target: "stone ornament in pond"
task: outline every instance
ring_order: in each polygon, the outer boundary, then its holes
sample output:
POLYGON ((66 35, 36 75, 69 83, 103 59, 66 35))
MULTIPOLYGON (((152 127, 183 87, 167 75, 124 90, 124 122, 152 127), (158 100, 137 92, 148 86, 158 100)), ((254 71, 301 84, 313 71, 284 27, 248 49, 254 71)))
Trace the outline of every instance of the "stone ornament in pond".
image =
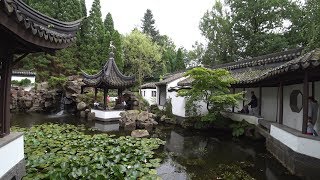
POLYGON ((149 136, 149 132, 146 130, 135 130, 131 132, 131 136, 134 137, 138 138, 147 137, 149 136))
POLYGON ((141 112, 137 110, 131 110, 123 112, 119 115, 121 116, 120 121, 120 127, 122 127, 127 131, 132 131, 136 129, 145 129, 149 131, 151 131, 155 125, 158 125, 158 122, 155 121, 155 115, 146 111, 141 111, 141 112))

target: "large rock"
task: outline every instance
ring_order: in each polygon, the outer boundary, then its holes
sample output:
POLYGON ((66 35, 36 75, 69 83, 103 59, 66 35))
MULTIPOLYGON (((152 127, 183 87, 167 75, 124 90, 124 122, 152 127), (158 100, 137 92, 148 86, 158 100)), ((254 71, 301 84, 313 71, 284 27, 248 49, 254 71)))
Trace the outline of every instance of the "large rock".
POLYGON ((93 112, 89 112, 87 116, 88 121, 93 121, 95 118, 95 113, 93 112))
POLYGON ((73 77, 71 77, 70 76, 69 81, 66 82, 65 87, 66 91, 71 93, 72 94, 80 94, 81 92, 81 86, 85 85, 84 84, 82 81, 82 79, 78 79, 73 77), (73 81, 70 81, 71 80, 73 81))
POLYGON ((85 111, 81 111, 80 114, 81 119, 82 118, 86 118, 86 112, 85 111))
POLYGON ((142 128, 147 130, 150 131, 153 129, 153 125, 152 122, 144 122, 146 123, 141 123, 142 128))
POLYGON ((81 102, 77 104, 77 110, 80 111, 81 111, 85 110, 87 106, 86 103, 82 102, 81 102))
POLYGON ((134 121, 127 121, 129 122, 125 122, 124 126, 124 130, 127 131, 132 131, 136 129, 136 122, 134 121))
POLYGON ((139 115, 138 114, 137 121, 144 122, 146 122, 149 118, 149 113, 147 111, 142 111, 139 115))
POLYGON ((48 82, 44 82, 37 84, 37 90, 47 90, 49 87, 48 82))
POLYGON ((131 132, 131 136, 134 137, 138 138, 147 137, 149 136, 149 132, 146 130, 135 130, 131 132))
POLYGON ((136 121, 138 118, 138 116, 140 112, 137 110, 128 110, 130 111, 126 111, 125 116, 125 117, 127 120, 128 121, 136 121))

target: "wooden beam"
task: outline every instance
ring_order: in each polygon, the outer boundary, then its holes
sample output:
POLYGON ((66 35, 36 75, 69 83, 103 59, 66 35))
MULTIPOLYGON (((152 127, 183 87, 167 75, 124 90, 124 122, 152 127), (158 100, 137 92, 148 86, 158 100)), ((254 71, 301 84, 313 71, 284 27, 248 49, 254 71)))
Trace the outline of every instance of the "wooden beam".
POLYGON ((307 131, 308 114, 308 107, 309 109, 308 104, 309 90, 308 73, 309 72, 305 72, 303 86, 303 117, 302 132, 304 135, 307 131))
MULTIPOLYGON (((232 112, 235 112, 235 106, 232 106, 232 112)), ((233 86, 233 92, 231 93, 235 94, 235 88, 233 86)))
POLYGON ((312 81, 312 97, 316 98, 315 97, 315 83, 316 82, 312 81))
POLYGON ((261 116, 262 100, 262 88, 260 85, 259 90, 259 116, 261 116))
POLYGON ((278 123, 281 124, 283 124, 283 82, 280 82, 279 89, 279 119, 278 123))
POLYGON ((1 70, 0 90, 0 118, 1 128, 0 137, 2 137, 9 134, 10 132, 10 104, 11 92, 10 94, 11 86, 12 64, 13 57, 12 53, 11 55, 7 55, 2 59, 1 70))

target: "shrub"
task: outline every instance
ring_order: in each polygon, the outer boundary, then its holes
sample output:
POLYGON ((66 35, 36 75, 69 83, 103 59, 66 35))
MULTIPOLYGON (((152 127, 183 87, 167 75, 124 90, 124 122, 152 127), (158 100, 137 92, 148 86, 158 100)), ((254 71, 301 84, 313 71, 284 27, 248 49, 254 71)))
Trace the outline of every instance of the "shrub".
POLYGON ((24 87, 30 86, 32 84, 30 79, 26 78, 24 79, 20 80, 22 81, 13 80, 11 83, 11 84, 24 87))
POLYGON ((48 83, 50 88, 63 88, 67 80, 67 78, 63 76, 57 77, 52 76, 52 77, 49 78, 48 83))

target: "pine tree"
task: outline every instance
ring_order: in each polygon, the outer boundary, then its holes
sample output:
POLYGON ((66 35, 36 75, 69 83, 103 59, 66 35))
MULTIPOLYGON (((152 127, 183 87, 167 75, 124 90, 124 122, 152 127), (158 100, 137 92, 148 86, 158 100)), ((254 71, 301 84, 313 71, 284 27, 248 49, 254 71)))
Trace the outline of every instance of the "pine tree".
POLYGON ((124 58, 123 60, 124 56, 123 52, 122 39, 121 34, 117 31, 115 30, 113 34, 112 41, 113 41, 113 45, 114 45, 116 49, 115 52, 115 61, 117 65, 121 72, 122 70, 123 72, 124 64, 124 58))
POLYGON ((114 32, 114 23, 111 13, 108 13, 105 19, 104 24, 105 29, 112 35, 114 32))
POLYGON ((144 18, 142 20, 143 25, 142 26, 142 32, 148 35, 152 38, 153 42, 158 42, 160 37, 159 32, 156 28, 155 25, 155 21, 153 17, 152 11, 149 9, 147 9, 145 15, 144 13, 144 18))
POLYGON ((102 22, 101 15, 101 9, 100 0, 94 0, 92 7, 90 11, 90 14, 87 20, 88 26, 90 28, 88 32, 87 31, 85 35, 86 43, 84 46, 83 53, 84 57, 83 58, 84 62, 83 62, 86 67, 83 68, 86 69, 100 69, 107 59, 108 57, 109 46, 110 40, 110 33, 107 33, 104 27, 103 20, 102 22))
POLYGON ((184 61, 184 57, 183 55, 182 48, 179 48, 177 52, 176 58, 175 63, 176 61, 175 68, 176 71, 181 70, 185 70, 186 68, 184 61))

